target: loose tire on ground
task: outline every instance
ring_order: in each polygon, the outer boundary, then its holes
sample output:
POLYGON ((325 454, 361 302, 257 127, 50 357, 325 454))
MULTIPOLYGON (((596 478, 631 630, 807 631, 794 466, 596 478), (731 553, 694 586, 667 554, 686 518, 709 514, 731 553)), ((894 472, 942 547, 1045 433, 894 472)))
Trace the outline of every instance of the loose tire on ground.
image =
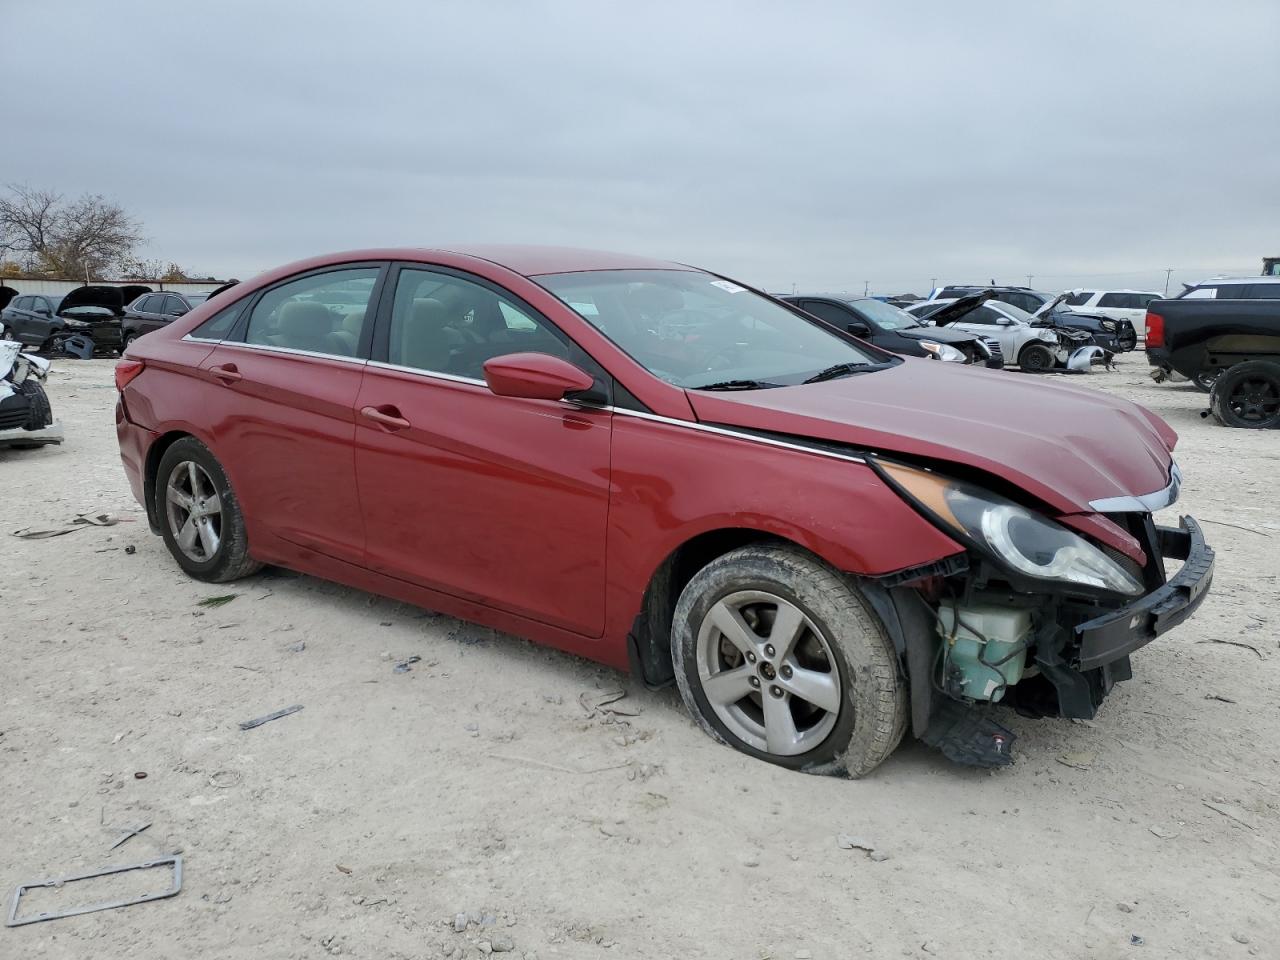
POLYGON ((1280 428, 1280 363, 1269 361, 1247 361, 1229 367, 1217 380, 1210 395, 1210 410, 1216 420, 1224 426, 1253 429, 1280 428))
POLYGON ((174 442, 162 456, 155 480, 155 506, 165 543, 182 569, 195 579, 218 583, 242 578, 259 570, 262 565, 250 557, 245 525, 239 503, 222 467, 205 445, 191 436, 174 442))
POLYGON ((682 592, 673 618, 672 645, 676 681, 684 702, 699 725, 714 738, 752 756, 799 771, 860 777, 870 772, 893 752, 905 732, 908 718, 908 694, 891 641, 850 579, 798 547, 772 543, 746 546, 717 558, 696 574, 682 592), (751 663, 744 648, 756 651, 751 663), (736 611, 738 616, 726 620, 726 611, 736 611))

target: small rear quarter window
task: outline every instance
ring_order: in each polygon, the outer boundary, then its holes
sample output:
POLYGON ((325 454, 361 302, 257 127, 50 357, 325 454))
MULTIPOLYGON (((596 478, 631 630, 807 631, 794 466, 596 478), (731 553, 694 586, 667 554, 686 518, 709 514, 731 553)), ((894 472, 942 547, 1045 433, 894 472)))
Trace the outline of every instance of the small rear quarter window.
POLYGON ((187 335, 193 338, 220 341, 225 339, 231 332, 240 316, 246 301, 242 299, 218 312, 198 326, 187 335))

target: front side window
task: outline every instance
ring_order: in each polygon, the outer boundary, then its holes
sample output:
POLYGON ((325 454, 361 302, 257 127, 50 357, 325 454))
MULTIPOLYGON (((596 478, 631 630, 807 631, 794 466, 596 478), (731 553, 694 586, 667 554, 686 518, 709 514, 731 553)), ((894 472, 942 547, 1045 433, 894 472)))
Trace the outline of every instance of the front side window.
POLYGON ((315 274, 282 284, 266 292, 251 311, 245 336, 246 343, 339 356, 355 356, 359 345, 359 333, 380 271, 378 267, 362 267, 315 274))
POLYGON ((683 388, 775 386, 796 384, 842 363, 876 368, 887 356, 869 351, 774 301, 732 282, 697 271, 663 270, 608 270, 540 276, 536 280, 657 377, 683 388))
POLYGON ((839 329, 844 330, 850 322, 856 322, 859 318, 853 315, 845 308, 825 302, 809 300, 803 302, 802 308, 807 312, 835 326, 839 329))
POLYGON ((905 311, 888 303, 870 298, 863 298, 852 302, 852 307, 864 317, 868 318, 876 325, 882 329, 895 331, 901 329, 919 326, 918 321, 905 311))
POLYGON ((479 380, 484 378, 483 365, 487 360, 510 353, 527 352, 544 353, 581 363, 563 338, 548 323, 485 286, 460 277, 424 269, 401 268, 396 284, 387 344, 387 362, 399 366, 479 380))

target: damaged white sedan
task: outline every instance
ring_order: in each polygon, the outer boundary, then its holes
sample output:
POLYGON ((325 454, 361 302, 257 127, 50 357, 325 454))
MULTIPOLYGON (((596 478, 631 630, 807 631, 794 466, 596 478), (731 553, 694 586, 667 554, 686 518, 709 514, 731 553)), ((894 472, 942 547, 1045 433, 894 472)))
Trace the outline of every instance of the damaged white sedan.
POLYGON ((63 439, 62 427, 53 417, 51 405, 43 385, 50 366, 48 359, 22 352, 22 345, 16 341, 0 340, 0 446, 21 449, 61 443, 63 439))

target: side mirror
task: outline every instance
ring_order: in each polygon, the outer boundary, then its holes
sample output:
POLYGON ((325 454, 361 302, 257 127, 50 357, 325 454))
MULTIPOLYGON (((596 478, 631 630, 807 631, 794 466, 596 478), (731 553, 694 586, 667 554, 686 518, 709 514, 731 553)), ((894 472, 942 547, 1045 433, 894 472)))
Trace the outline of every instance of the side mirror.
POLYGON ((50 317, 51 315, 49 309, 42 307, 38 307, 35 312, 39 315, 46 317, 50 317))
POLYGON ((1013 323, 1013 321, 1006 317, 1001 316, 997 321, 997 325, 1002 326, 1011 326, 1013 323))
POLYGON ((495 395, 530 399, 561 400, 566 393, 589 389, 594 382, 591 376, 567 361, 547 354, 526 352, 509 354, 490 359, 483 364, 484 378, 489 388, 495 395))
POLYGON ((865 322, 859 321, 848 322, 846 328, 847 332, 858 337, 866 337, 870 335, 870 328, 865 322))

